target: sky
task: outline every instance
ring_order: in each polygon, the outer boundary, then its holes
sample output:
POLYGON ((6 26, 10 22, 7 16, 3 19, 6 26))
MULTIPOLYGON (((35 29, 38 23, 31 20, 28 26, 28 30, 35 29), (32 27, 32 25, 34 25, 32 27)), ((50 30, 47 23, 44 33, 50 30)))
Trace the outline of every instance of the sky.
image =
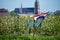
MULTIPOLYGON (((34 7, 35 0, 0 0, 0 8, 4 8, 9 10, 10 11, 14 10, 16 8, 20 8, 21 6, 21 2, 22 4, 23 9, 25 7, 34 7)), ((60 0, 38 0, 40 3, 40 11, 42 12, 49 11, 53 11, 60 10, 60 0)))

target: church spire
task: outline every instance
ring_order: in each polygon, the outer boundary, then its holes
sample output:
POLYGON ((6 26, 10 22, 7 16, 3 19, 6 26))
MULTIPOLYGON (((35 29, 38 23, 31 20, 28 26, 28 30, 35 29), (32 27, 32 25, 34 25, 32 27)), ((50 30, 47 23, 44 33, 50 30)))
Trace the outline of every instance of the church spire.
POLYGON ((22 2, 21 4, 20 12, 22 15, 22 2))
POLYGON ((22 7, 22 2, 21 4, 21 9, 22 7))
POLYGON ((38 2, 38 0, 35 1, 38 2))

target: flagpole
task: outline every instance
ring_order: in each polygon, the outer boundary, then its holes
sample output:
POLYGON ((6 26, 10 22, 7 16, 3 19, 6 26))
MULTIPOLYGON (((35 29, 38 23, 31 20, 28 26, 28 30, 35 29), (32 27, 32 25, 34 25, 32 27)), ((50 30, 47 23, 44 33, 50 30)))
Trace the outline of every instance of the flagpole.
POLYGON ((44 19, 44 17, 39 25, 41 27, 42 27, 42 23, 44 19))
POLYGON ((35 26, 36 20, 34 20, 33 25, 34 28, 35 26))

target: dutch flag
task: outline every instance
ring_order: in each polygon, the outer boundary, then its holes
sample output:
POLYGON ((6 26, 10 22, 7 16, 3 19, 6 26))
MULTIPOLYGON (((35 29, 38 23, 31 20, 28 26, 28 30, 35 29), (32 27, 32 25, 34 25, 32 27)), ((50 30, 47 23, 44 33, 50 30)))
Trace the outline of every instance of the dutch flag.
POLYGON ((35 14, 34 16, 34 20, 42 19, 46 18, 45 17, 48 13, 49 12, 45 12, 41 14, 35 14))

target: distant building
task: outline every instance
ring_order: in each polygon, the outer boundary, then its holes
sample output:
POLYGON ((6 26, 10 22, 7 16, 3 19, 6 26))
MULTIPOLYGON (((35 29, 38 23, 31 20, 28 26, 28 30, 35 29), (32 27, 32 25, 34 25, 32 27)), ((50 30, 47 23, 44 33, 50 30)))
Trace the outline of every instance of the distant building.
POLYGON ((21 14, 25 14, 32 13, 33 15, 34 11, 34 8, 22 8, 22 10, 21 12, 21 8, 15 8, 14 12, 17 13, 21 14))
POLYGON ((60 17, 60 10, 56 10, 54 13, 55 15, 59 15, 60 17))
POLYGON ((31 15, 40 13, 40 8, 38 0, 36 0, 35 3, 35 7, 26 8, 22 8, 22 4, 21 3, 21 8, 15 8, 14 13, 15 11, 15 13, 20 15, 21 14, 26 14, 24 15, 29 14, 30 15, 31 13, 31 15))
POLYGON ((3 8, 1 9, 0 10, 0 16, 5 16, 9 15, 8 12, 8 10, 3 8))

